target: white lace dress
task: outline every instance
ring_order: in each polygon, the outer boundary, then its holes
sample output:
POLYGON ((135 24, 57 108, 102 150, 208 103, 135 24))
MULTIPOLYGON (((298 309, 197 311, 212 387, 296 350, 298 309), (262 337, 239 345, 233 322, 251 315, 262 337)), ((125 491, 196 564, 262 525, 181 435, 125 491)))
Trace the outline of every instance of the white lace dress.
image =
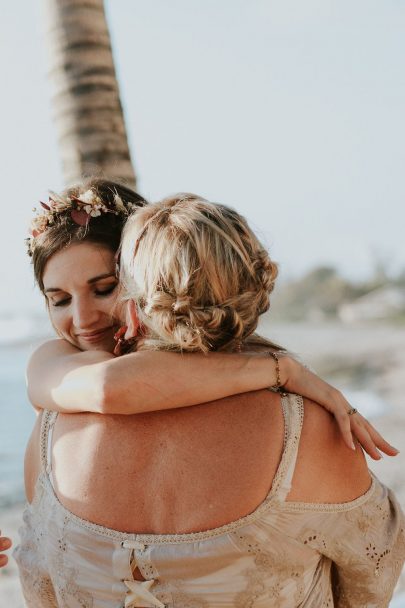
POLYGON ((360 498, 344 504, 310 504, 286 502, 294 470, 303 418, 303 403, 300 397, 291 395, 282 399, 285 422, 285 441, 283 455, 271 489, 266 499, 254 512, 236 521, 212 530, 188 534, 171 535, 127 534, 84 521, 65 509, 57 499, 51 483, 50 434, 57 415, 44 412, 41 435, 42 472, 38 480, 33 503, 26 507, 20 543, 13 553, 18 565, 27 606, 31 608, 163 608, 298 608, 355 607, 380 608, 387 607, 405 557, 405 539, 403 515, 392 493, 373 477, 371 488, 360 498), (145 581, 135 581, 131 574, 137 566, 145 581))

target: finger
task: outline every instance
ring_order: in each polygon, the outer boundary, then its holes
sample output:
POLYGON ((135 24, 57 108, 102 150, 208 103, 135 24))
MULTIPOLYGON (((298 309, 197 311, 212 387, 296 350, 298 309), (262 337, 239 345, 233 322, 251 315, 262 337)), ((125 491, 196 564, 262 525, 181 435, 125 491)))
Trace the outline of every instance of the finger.
POLYGON ((12 540, 6 537, 1 537, 0 540, 0 551, 4 551, 9 549, 12 545, 12 540))
POLYGON ((350 449, 355 450, 355 446, 354 444, 353 437, 351 429, 350 418, 347 413, 347 411, 340 411, 334 413, 335 418, 337 422, 344 441, 350 449))
POLYGON ((352 416, 352 430, 358 427, 357 426, 365 428, 376 447, 384 453, 388 455, 393 456, 397 455, 400 452, 395 447, 388 443, 374 427, 370 422, 359 413, 352 416))
POLYGON ((5 555, 0 555, 0 568, 4 566, 8 563, 8 557, 5 555))
POLYGON ((384 453, 390 456, 394 456, 399 454, 399 450, 398 450, 384 439, 379 432, 375 429, 371 423, 367 422, 367 428, 371 438, 378 449, 384 453))
POLYGON ((382 456, 376 447, 373 440, 370 435, 367 429, 362 425, 353 423, 352 430, 358 441, 362 447, 371 458, 375 460, 381 460, 382 456))

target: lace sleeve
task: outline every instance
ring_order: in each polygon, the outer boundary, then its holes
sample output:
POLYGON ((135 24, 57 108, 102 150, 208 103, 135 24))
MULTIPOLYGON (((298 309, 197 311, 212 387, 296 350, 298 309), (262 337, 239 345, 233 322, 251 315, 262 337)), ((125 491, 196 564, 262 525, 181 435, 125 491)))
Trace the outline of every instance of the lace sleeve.
POLYGON ((332 561, 332 572, 333 590, 336 608, 384 608, 388 606, 405 560, 405 525, 404 516, 398 503, 391 491, 377 481, 373 492, 367 501, 353 508, 324 515, 323 529, 325 533, 324 545, 322 553, 332 561))

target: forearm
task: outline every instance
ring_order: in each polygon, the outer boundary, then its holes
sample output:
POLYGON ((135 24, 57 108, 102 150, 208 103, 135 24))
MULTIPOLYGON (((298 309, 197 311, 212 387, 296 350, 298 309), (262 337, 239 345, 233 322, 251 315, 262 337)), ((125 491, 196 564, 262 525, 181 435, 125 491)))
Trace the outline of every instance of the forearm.
POLYGON ((274 384, 276 379, 275 362, 268 355, 211 353, 207 355, 197 354, 184 354, 150 351, 144 351, 110 361, 105 367, 104 386, 105 390, 102 409, 104 413, 130 414, 189 406, 219 399, 236 394, 266 388, 274 384))
POLYGON ((151 351, 143 351, 115 358, 109 353, 98 351, 81 352, 60 340, 43 345, 33 356, 29 364, 27 373, 28 393, 34 407, 68 413, 84 411, 102 413, 129 414, 194 405, 239 393, 268 387, 276 381, 275 362, 268 355, 211 353, 207 355, 197 353, 185 354, 151 351))

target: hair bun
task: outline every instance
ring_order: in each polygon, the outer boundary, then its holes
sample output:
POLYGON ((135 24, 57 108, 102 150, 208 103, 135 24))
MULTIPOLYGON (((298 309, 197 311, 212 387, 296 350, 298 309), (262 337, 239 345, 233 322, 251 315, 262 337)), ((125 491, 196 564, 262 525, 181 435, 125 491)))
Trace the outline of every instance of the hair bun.
POLYGON ((122 270, 128 292, 136 301, 140 320, 148 331, 139 348, 207 351, 236 348, 256 330, 259 316, 269 308, 269 295, 273 288, 278 268, 243 218, 235 211, 222 205, 217 205, 191 195, 185 196, 181 194, 139 211, 128 220, 122 244, 122 270))
POLYGON ((190 296, 186 295, 179 295, 173 303, 172 305, 172 309, 174 313, 180 313, 184 314, 189 312, 192 299, 190 296))

